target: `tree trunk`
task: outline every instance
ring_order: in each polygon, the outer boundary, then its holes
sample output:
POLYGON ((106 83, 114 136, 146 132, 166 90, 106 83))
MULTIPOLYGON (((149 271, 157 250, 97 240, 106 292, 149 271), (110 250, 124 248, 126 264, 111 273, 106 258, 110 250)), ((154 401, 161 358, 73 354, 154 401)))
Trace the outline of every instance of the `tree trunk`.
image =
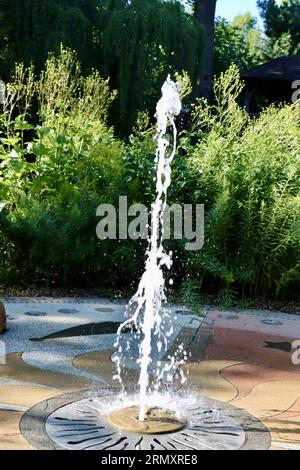
POLYGON ((197 95, 209 99, 211 94, 213 74, 213 61, 214 39, 215 16, 216 8, 216 0, 195 0, 195 5, 194 14, 197 20, 201 23, 204 28, 205 38, 205 46, 203 62, 203 71, 201 75, 197 95))

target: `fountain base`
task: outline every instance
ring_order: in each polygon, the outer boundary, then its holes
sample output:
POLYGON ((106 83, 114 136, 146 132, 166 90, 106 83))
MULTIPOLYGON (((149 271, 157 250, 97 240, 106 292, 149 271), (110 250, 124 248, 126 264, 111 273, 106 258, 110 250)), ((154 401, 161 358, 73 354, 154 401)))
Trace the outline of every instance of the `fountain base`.
POLYGON ((107 421, 109 425, 123 431, 140 434, 166 434, 178 432, 186 427, 187 422, 184 418, 180 418, 171 410, 155 407, 149 408, 144 421, 139 421, 139 406, 131 406, 116 410, 115 410, 108 415, 107 421))
POLYGON ((179 431, 161 429, 154 435, 154 427, 149 426, 150 434, 131 428, 125 427, 117 429, 119 422, 110 423, 107 418, 112 419, 121 411, 121 415, 126 414, 125 420, 128 424, 128 408, 132 408, 132 415, 137 423, 138 409, 130 404, 139 402, 137 394, 128 390, 123 402, 119 390, 101 388, 101 389, 84 390, 56 396, 36 405, 24 414, 20 424, 21 434, 35 448, 42 450, 120 450, 124 451, 141 450, 234 450, 242 449, 246 450, 267 449, 270 445, 270 434, 263 424, 258 420, 244 411, 227 404, 193 393, 188 396, 184 393, 174 391, 174 397, 173 406, 168 404, 172 399, 169 395, 164 403, 155 400, 157 407, 152 408, 152 421, 159 418, 155 425, 160 424, 174 418, 177 409, 187 419, 186 426, 181 421, 179 431), (173 410, 170 416, 168 406, 173 410))

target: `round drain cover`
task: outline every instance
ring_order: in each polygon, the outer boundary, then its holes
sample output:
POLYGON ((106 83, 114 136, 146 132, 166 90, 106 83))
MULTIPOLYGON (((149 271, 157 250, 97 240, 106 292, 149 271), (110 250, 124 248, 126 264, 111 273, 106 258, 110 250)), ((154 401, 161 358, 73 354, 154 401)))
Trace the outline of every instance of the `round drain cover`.
POLYGON ((29 312, 25 312, 24 315, 38 317, 42 317, 47 315, 47 313, 46 312, 38 311, 27 311, 29 312))
POLYGON ((282 325, 282 322, 278 320, 266 319, 268 320, 262 320, 262 323, 265 324, 274 326, 278 326, 282 325))
POLYGON ((236 320, 240 318, 239 316, 231 314, 220 314, 219 317, 220 318, 228 320, 236 320))
POLYGON ((58 311, 59 313, 68 314, 75 314, 79 312, 79 310, 77 309, 71 309, 65 308, 67 309, 59 309, 58 311))
POLYGON ((95 307, 95 311, 100 312, 113 312, 113 309, 108 307, 97 307, 96 309, 95 307))
MULTIPOLYGON (((98 391, 81 391, 63 395, 44 401, 30 409, 24 414, 20 424, 22 434, 33 447, 42 450, 126 450, 219 450, 258 449, 267 449, 270 445, 270 436, 268 431, 260 421, 242 410, 226 404, 200 396, 189 396, 174 392, 174 396, 181 415, 185 420, 179 430, 163 434, 145 434, 117 429, 109 423, 108 416, 116 409, 122 407, 119 390, 102 389, 98 391)), ((128 393, 126 397, 126 403, 136 403, 137 395, 128 393)))

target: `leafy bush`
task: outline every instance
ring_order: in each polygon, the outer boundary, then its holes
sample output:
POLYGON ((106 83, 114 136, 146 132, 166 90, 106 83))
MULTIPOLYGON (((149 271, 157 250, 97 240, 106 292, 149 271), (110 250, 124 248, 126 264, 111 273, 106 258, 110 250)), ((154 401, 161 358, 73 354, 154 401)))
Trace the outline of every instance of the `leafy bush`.
MULTIPOLYGON (((117 140, 107 122, 107 113, 116 93, 109 91, 108 82, 94 72, 86 78, 82 77, 77 59, 71 51, 62 49, 60 58, 50 55, 43 73, 36 78, 33 69, 17 65, 14 82, 9 85, 4 111, 0 117, 0 200, 6 204, 0 214, 0 281, 9 283, 105 286, 109 288, 127 290, 137 283, 144 264, 145 241, 115 240, 99 241, 96 236, 96 208, 103 202, 118 205, 120 195, 128 195, 128 204, 143 203, 150 207, 154 194, 155 131, 147 115, 141 113, 128 143, 117 140), (38 121, 34 122, 33 115, 38 115, 38 121)), ((184 301, 193 306, 198 303, 201 288, 217 290, 222 304, 228 306, 236 296, 270 295, 291 296, 300 289, 300 106, 269 107, 256 119, 251 119, 236 101, 243 88, 237 68, 232 67, 215 82, 215 99, 212 105, 201 99, 193 109, 193 119, 191 129, 180 132, 178 154, 173 163, 172 185, 168 197, 169 203, 205 203, 205 246, 199 253, 184 250, 184 241, 169 240, 165 248, 172 250, 174 263, 172 271, 176 291, 184 301)))
POLYGON ((250 119, 243 109, 237 104, 237 99, 243 87, 236 68, 232 67, 215 82, 215 104, 211 106, 201 100, 194 110, 194 124, 193 133, 198 136, 199 142, 190 153, 189 158, 190 165, 198 179, 194 192, 200 202, 205 202, 206 226, 205 248, 189 259, 191 272, 204 282, 213 279, 222 291, 222 296, 228 300, 228 296, 234 295, 237 287, 241 293, 253 295, 266 294, 293 294, 296 285, 299 291, 300 271, 300 159, 299 151, 300 135, 300 106, 271 107, 264 110, 258 119, 250 119))
POLYGON ((107 81, 102 80, 97 71, 86 78, 81 77, 79 64, 73 52, 62 49, 60 57, 49 56, 44 72, 34 81, 34 71, 17 65, 14 82, 8 86, 6 101, 2 121, 1 145, 0 149, 1 171, 0 196, 6 204, 1 214, 1 262, 0 275, 2 280, 12 282, 56 282, 65 284, 82 281, 88 282, 105 271, 107 265, 102 246, 96 237, 96 208, 102 202, 116 202, 121 181, 123 144, 114 138, 112 129, 106 125, 107 110, 116 95, 109 90, 107 81), (37 105, 39 119, 37 125, 30 124, 30 110, 37 105))

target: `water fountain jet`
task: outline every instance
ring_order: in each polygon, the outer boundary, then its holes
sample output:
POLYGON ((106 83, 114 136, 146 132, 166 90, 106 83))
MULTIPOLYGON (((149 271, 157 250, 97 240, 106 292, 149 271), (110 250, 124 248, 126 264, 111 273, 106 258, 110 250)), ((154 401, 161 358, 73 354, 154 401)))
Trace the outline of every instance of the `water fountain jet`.
MULTIPOLYGON (((174 118, 179 115, 182 107, 180 97, 180 85, 172 81, 169 75, 162 87, 162 96, 157 105, 156 112, 157 126, 156 177, 156 195, 151 214, 151 234, 146 255, 145 271, 141 278, 137 292, 129 302, 127 312, 133 309, 135 313, 121 325, 118 332, 118 340, 116 344, 119 354, 117 359, 118 377, 121 383, 121 366, 122 348, 119 343, 122 330, 130 324, 142 333, 143 337, 140 346, 140 356, 139 360, 140 368, 140 376, 139 380, 140 392, 138 421, 144 422, 146 417, 147 403, 147 393, 149 385, 149 368, 152 361, 151 355, 152 351, 151 340, 153 334, 157 341, 167 346, 167 335, 163 335, 161 327, 168 315, 162 304, 166 301, 165 290, 165 283, 163 271, 164 266, 170 269, 172 262, 172 253, 165 253, 163 245, 164 232, 163 227, 163 218, 167 202, 167 194, 171 181, 171 164, 174 158, 176 151, 177 130, 175 125, 174 118), (169 126, 173 131, 173 148, 168 152, 170 144, 168 133, 169 126)), ((126 415, 120 409, 117 416, 113 415, 112 419, 121 421, 125 427, 126 415)), ((161 410, 161 418, 167 420, 168 411, 161 410)), ((142 425, 135 423, 135 427, 143 429, 142 425)), ((131 427, 133 417, 129 419, 131 427)), ((180 427, 180 423, 176 425, 180 427)))
POLYGON ((166 299, 164 290, 165 286, 163 268, 170 268, 172 263, 171 254, 163 251, 163 227, 162 220, 167 198, 167 191, 171 181, 171 163, 175 155, 176 147, 176 130, 174 118, 181 110, 178 85, 168 78, 162 89, 162 97, 157 106, 157 144, 156 162, 157 166, 156 197, 152 212, 152 228, 147 255, 145 271, 140 281, 137 293, 130 301, 127 310, 128 318, 119 328, 116 358, 118 377, 120 381, 122 365, 128 366, 127 356, 122 354, 121 333, 132 327, 132 331, 140 332, 142 339, 139 351, 140 355, 139 365, 141 370, 139 382, 140 390, 138 395, 132 391, 121 394, 115 388, 75 392, 58 396, 40 403, 29 410, 24 414, 20 424, 21 432, 33 446, 42 449, 97 450, 208 450, 267 449, 270 444, 270 435, 264 425, 258 420, 244 411, 227 404, 196 394, 189 390, 166 393, 159 393, 159 382, 164 380, 166 375, 172 375, 179 367, 186 355, 181 348, 179 358, 172 353, 168 364, 159 371, 153 360, 152 341, 154 337, 161 346, 156 349, 167 353, 168 339, 172 332, 172 322, 164 303, 166 299), (167 152, 170 142, 166 136, 169 126, 173 131, 173 149, 167 152), (156 392, 149 393, 151 372, 156 377, 156 392))

